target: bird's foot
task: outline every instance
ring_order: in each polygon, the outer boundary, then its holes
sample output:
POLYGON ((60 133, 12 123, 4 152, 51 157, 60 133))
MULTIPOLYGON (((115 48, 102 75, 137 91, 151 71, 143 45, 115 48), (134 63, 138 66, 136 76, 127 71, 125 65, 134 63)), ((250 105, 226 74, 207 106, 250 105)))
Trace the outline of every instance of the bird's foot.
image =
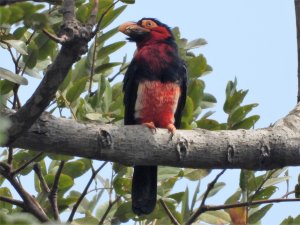
POLYGON ((154 123, 152 122, 148 122, 141 124, 149 128, 154 135, 156 132, 156 127, 154 123))
POLYGON ((168 124, 166 128, 168 129, 169 133, 171 133, 170 138, 171 141, 176 131, 176 126, 175 128, 174 124, 168 124))

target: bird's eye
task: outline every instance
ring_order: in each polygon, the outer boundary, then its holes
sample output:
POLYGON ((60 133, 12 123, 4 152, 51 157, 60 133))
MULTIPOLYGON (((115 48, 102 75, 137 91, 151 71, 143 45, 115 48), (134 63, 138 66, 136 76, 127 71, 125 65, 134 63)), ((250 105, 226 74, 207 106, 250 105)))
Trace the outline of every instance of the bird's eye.
POLYGON ((150 21, 146 23, 146 25, 147 27, 151 27, 152 25, 152 23, 150 21))

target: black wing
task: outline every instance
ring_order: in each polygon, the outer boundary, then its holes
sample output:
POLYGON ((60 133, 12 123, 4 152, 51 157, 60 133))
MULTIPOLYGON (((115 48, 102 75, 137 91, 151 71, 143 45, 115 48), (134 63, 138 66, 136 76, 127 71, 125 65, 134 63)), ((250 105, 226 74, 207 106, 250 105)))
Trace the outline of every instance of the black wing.
POLYGON ((175 126, 176 128, 180 128, 182 113, 185 105, 187 94, 187 89, 188 77, 187 68, 184 62, 182 62, 182 66, 180 70, 180 84, 181 94, 179 98, 175 114, 175 126))
POLYGON ((134 119, 135 108, 135 104, 137 96, 138 83, 137 80, 136 76, 137 70, 137 66, 135 60, 133 60, 130 64, 125 74, 123 82, 123 85, 124 99, 123 99, 125 107, 124 124, 127 125, 131 125, 136 124, 135 117, 134 119))

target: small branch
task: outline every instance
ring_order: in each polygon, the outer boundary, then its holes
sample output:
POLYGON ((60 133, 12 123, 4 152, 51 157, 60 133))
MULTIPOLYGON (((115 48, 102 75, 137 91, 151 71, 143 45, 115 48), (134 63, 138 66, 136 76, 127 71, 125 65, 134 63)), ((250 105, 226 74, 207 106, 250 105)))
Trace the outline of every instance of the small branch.
POLYGON ((216 183, 220 177, 221 176, 223 175, 226 170, 227 169, 223 169, 214 179, 213 181, 209 183, 205 192, 201 203, 200 206, 197 211, 195 211, 188 220, 185 224, 185 225, 189 225, 196 221, 197 218, 204 212, 205 212, 205 202, 208 196, 208 195, 213 188, 216 183))
POLYGON ((81 195, 78 199, 76 203, 74 205, 70 215, 68 219, 68 221, 70 224, 73 220, 75 214, 81 202, 86 195, 90 186, 92 182, 96 176, 100 171, 107 163, 108 162, 104 162, 97 170, 93 171, 92 170, 92 174, 84 190, 81 195))
POLYGON ((50 220, 49 219, 40 205, 36 200, 36 199, 29 194, 21 185, 17 180, 15 177, 11 176, 10 171, 10 167, 6 164, 2 162, 0 162, 0 174, 5 178, 6 178, 18 193, 23 200, 26 207, 26 211, 28 211, 42 222, 46 222, 50 220))
POLYGON ((38 163, 36 163, 33 167, 33 169, 35 172, 40 182, 42 190, 46 193, 49 193, 50 191, 50 190, 45 180, 40 167, 38 163))
POLYGON ((295 194, 295 191, 291 191, 289 192, 288 192, 281 197, 282 198, 287 198, 289 195, 294 194, 295 194))
POLYGON ((94 37, 99 30, 100 28, 100 26, 104 17, 109 11, 111 9, 121 0, 118 0, 116 1, 105 10, 99 19, 99 20, 94 31, 92 33, 91 37, 94 37))
POLYGON ((65 161, 61 161, 58 169, 55 176, 54 181, 49 194, 49 200, 53 211, 53 215, 55 220, 57 221, 61 220, 59 218, 59 212, 57 202, 57 196, 59 181, 62 172, 63 166, 64 168, 65 161))
POLYGON ((63 38, 61 38, 57 36, 56 35, 51 33, 45 29, 42 30, 45 35, 50 39, 57 43, 61 43, 60 44, 64 42, 66 40, 63 38))
POLYGON ((0 201, 12 204, 13 205, 15 205, 25 210, 26 210, 26 207, 23 201, 21 201, 7 197, 3 196, 0 196, 0 201))
POLYGON ((250 202, 253 201, 253 200, 262 188, 266 181, 271 178, 271 177, 276 171, 277 170, 272 170, 274 171, 271 171, 268 175, 261 183, 255 192, 252 196, 252 199, 251 197, 250 202))
POLYGON ((121 197, 119 195, 115 200, 111 202, 110 200, 109 203, 109 204, 99 223, 97 224, 100 225, 104 225, 105 220, 107 216, 111 209, 114 205, 115 204, 119 201, 121 197))
POLYGON ((89 84, 89 88, 88 90, 90 97, 92 93, 92 87, 94 72, 95 60, 96 56, 97 42, 97 35, 96 33, 95 38, 93 51, 92 55, 93 53, 92 58, 92 62, 90 74, 89 84))
POLYGON ((7 163, 11 166, 12 165, 13 155, 13 148, 12 147, 8 147, 8 156, 7 163))
POLYGON ((96 23, 96 18, 98 13, 99 7, 99 0, 94 0, 94 4, 93 9, 90 15, 89 22, 88 20, 87 26, 88 26, 91 31, 93 27, 96 23))
POLYGON ((124 66, 124 67, 119 70, 121 71, 119 71, 114 75, 110 78, 108 78, 108 81, 111 82, 118 76, 126 69, 127 69, 129 65, 128 65, 124 66))
POLYGON ((39 153, 31 159, 25 163, 17 169, 13 171, 12 171, 11 175, 14 176, 24 169, 36 160, 45 153, 43 152, 41 152, 39 153))
POLYGON ((75 13, 74 8, 75 10, 75 4, 74 0, 64 0, 63 3, 62 10, 63 8, 63 19, 64 23, 67 23, 73 21, 75 18, 75 13))
POLYGON ((276 203, 287 202, 296 202, 300 201, 300 198, 289 199, 283 198, 275 198, 277 199, 261 200, 257 200, 252 202, 248 202, 231 204, 223 205, 211 206, 207 205, 203 207, 203 210, 204 212, 209 211, 213 211, 225 209, 243 207, 247 206, 247 207, 255 205, 266 204, 276 203))
POLYGON ((180 224, 171 212, 163 200, 164 199, 159 199, 160 202, 167 214, 174 225, 180 225, 180 224))

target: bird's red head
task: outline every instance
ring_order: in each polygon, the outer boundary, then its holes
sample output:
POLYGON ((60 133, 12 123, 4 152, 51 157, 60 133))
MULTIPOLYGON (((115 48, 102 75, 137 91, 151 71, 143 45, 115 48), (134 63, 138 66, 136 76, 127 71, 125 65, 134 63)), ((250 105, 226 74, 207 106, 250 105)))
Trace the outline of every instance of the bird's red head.
POLYGON ((128 39, 137 43, 138 46, 143 45, 155 44, 155 43, 164 41, 173 40, 174 40, 173 34, 168 26, 155 19, 151 18, 143 18, 136 23, 132 22, 127 22, 119 26, 119 31, 130 37, 128 39))

